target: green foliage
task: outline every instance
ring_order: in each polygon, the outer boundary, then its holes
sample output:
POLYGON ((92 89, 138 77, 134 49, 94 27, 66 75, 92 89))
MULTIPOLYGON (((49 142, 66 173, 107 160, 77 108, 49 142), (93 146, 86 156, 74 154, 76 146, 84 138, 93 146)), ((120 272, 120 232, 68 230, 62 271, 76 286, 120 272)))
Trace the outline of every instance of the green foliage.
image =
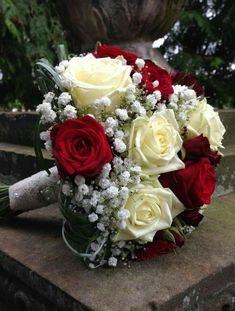
POLYGON ((3 78, 0 82, 0 92, 3 94, 0 105, 7 108, 12 108, 16 104, 23 103, 26 108, 34 108, 40 99, 40 95, 34 82, 32 75, 32 69, 36 60, 40 58, 46 58, 52 63, 56 63, 57 47, 60 44, 65 44, 64 33, 52 1, 28 0, 21 1, 13 0, 1 0, 0 3, 0 68, 3 78))
POLYGON ((235 107, 234 91, 235 77, 235 72, 230 65, 235 64, 235 2, 231 0, 202 0, 198 1, 195 0, 191 1, 186 1, 185 7, 181 13, 179 20, 169 34, 161 51, 167 58, 173 68, 195 75, 201 83, 205 86, 206 94, 209 99, 211 104, 218 107, 235 107))
POLYGON ((68 247, 79 256, 84 259, 90 256, 89 252, 90 244, 98 237, 97 229, 94 225, 88 221, 87 217, 80 212, 73 211, 69 208, 70 202, 62 193, 60 195, 59 205, 62 213, 66 220, 63 227, 63 238, 68 247))

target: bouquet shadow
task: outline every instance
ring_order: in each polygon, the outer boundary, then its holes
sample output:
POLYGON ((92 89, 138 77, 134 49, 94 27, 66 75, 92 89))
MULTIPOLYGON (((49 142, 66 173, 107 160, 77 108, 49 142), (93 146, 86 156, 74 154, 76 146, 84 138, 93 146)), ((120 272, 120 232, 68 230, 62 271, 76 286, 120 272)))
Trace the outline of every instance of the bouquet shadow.
POLYGON ((17 217, 11 216, 6 219, 2 219, 0 223, 1 227, 12 229, 16 229, 18 231, 29 232, 30 234, 39 235, 61 236, 61 229, 63 220, 61 215, 56 204, 52 204, 50 207, 45 209, 45 207, 35 210, 30 211, 22 214, 17 217))

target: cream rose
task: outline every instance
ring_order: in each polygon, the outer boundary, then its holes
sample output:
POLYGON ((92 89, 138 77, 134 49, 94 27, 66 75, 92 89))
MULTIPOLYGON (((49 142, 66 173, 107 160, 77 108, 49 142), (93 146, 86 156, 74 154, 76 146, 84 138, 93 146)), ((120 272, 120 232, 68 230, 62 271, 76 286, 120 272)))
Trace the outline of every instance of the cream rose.
POLYGON ((130 74, 132 69, 131 66, 125 65, 123 63, 120 59, 102 58, 95 58, 92 54, 88 54, 83 57, 74 57, 69 61, 68 66, 65 71, 61 74, 62 78, 71 80, 73 85, 69 90, 72 96, 74 103, 78 106, 92 110, 92 105, 95 100, 103 97, 107 97, 112 101, 111 106, 114 110, 120 103, 122 93, 127 86, 131 84, 130 74))
POLYGON ((222 142, 223 136, 225 132, 225 129, 223 125, 217 112, 215 112, 212 106, 208 104, 206 99, 199 102, 195 109, 189 114, 189 118, 187 124, 186 124, 188 132, 187 138, 191 138, 198 135, 203 134, 203 136, 207 137, 209 141, 212 150, 218 150, 218 148, 223 148, 222 142))
POLYGON ((153 239, 157 231, 168 228, 171 226, 174 217, 175 217, 184 210, 184 206, 176 197, 171 190, 162 187, 158 181, 156 181, 152 184, 140 184, 131 189, 129 197, 123 209, 128 210, 130 215, 127 220, 125 229, 119 231, 113 238, 114 241, 139 239, 145 242, 151 242, 153 239))
POLYGON ((173 110, 166 109, 166 110, 154 113, 151 118, 145 117, 138 117, 132 122, 129 143, 129 158, 141 166, 143 174, 150 175, 163 173, 184 168, 184 164, 177 155, 182 146, 182 140, 180 136, 177 122, 173 110))

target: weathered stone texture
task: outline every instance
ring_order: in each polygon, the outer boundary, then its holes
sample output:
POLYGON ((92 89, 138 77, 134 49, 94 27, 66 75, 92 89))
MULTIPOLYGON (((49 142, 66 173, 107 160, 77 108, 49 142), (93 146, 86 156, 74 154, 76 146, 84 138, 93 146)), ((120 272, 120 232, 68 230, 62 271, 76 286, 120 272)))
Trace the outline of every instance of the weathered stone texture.
POLYGON ((74 0, 55 1, 62 21, 74 39, 81 43, 93 43, 93 48, 97 41, 104 43, 110 43, 115 42, 115 44, 122 42, 129 42, 141 38, 150 40, 154 40, 166 34, 174 24, 185 1, 183 0, 134 0, 130 1, 126 0, 88 0, 84 1, 74 0))
MULTIPOLYGON (((67 249, 61 238, 61 219, 58 211, 52 208, 37 210, 21 216, 6 226, 0 228, 1 265, 4 271, 9 270, 22 282, 29 285, 32 290, 51 302, 61 304, 63 292, 67 293, 66 299, 71 296, 72 301, 77 301, 88 308, 97 311, 122 311, 181 310, 220 311, 223 304, 233 304, 235 276, 234 260, 235 256, 235 211, 234 206, 235 192, 223 197, 217 198, 207 210, 205 220, 186 242, 182 249, 178 250, 177 255, 170 254, 145 263, 132 262, 130 268, 123 267, 112 269, 102 268, 95 270, 89 270, 67 249), (8 256, 15 259, 18 263, 13 263, 8 260, 8 256), (216 304, 212 310, 214 300, 216 304)), ((68 306, 67 311, 74 310, 68 306)))

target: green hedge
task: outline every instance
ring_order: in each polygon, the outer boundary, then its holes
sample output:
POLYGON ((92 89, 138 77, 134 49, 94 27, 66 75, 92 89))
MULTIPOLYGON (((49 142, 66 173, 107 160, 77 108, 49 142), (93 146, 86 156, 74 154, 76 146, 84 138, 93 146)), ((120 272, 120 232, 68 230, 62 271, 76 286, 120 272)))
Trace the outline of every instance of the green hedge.
POLYGON ((40 99, 40 95, 33 81, 32 75, 32 71, 35 61, 42 57, 46 58, 54 64, 57 60, 57 48, 58 44, 66 44, 64 36, 64 32, 52 1, 26 0, 21 1, 17 0, 0 0, 0 69, 2 77, 0 81, 0 92, 2 95, 0 105, 2 109, 10 109, 17 106, 21 107, 22 105, 27 109, 34 108, 40 99))

